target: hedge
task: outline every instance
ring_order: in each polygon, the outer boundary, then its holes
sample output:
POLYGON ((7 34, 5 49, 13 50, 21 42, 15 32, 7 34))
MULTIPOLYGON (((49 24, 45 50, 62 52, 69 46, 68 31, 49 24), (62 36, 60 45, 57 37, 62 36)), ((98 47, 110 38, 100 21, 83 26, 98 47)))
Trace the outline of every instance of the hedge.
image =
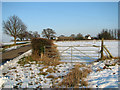
POLYGON ((48 39, 42 38, 33 38, 31 44, 32 42, 32 54, 35 55, 37 54, 38 55, 42 57, 41 54, 42 53, 46 56, 50 58, 57 59, 59 59, 59 53, 57 49, 53 43, 53 41, 48 39))

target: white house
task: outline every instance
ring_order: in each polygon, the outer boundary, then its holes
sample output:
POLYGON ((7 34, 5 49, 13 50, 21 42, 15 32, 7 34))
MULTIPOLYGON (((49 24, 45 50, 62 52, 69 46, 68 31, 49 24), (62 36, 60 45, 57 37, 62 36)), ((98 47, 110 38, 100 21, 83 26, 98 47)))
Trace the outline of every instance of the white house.
POLYGON ((90 40, 91 38, 91 36, 89 34, 85 36, 85 38, 90 40))

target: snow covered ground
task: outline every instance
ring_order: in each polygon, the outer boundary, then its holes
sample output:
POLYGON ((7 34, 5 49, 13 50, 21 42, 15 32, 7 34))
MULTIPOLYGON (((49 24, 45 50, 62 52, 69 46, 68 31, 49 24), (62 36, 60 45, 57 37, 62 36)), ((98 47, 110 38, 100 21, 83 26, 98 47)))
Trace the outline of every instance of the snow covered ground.
POLYGON ((119 83, 118 78, 119 73, 120 75, 119 71, 119 67, 118 64, 117 64, 113 66, 108 66, 108 67, 104 64, 110 63, 108 64, 113 63, 116 61, 118 60, 116 60, 112 59, 114 60, 109 60, 101 61, 93 63, 92 68, 93 72, 89 74, 87 78, 85 79, 88 80, 89 84, 89 87, 92 88, 118 88, 119 83))
MULTIPOLYGON (((0 87, 7 88, 11 88, 15 87, 22 88, 35 88, 39 87, 44 88, 48 88, 52 86, 53 82, 56 82, 53 84, 56 84, 61 81, 62 81, 63 78, 60 78, 68 74, 71 68, 72 69, 74 65, 74 64, 69 63, 65 63, 57 65, 56 67, 52 66, 44 67, 46 66, 42 65, 36 64, 36 62, 32 62, 31 64, 25 64, 24 67, 20 66, 17 62, 23 57, 31 54, 31 50, 27 52, 14 59, 10 61, 9 61, 3 65, 0 66, 0 87), (46 70, 50 68, 51 68, 55 70, 55 72, 50 72, 46 70), (56 79, 54 80, 53 78, 49 78, 47 77, 51 75, 53 75, 56 79), (44 73, 46 73, 46 75, 41 74, 41 72, 44 73), (42 68, 42 72, 41 70, 42 68)), ((86 87, 93 88, 118 88, 118 82, 119 84, 118 78, 119 72, 118 68, 117 59, 113 59, 111 60, 107 60, 103 61, 95 62, 91 64, 86 64, 89 66, 90 66, 93 71, 90 73, 86 79, 88 82, 88 86, 86 87), (112 64, 113 64, 116 63, 115 65, 111 66, 109 65, 112 64)), ((56 42, 54 43, 60 46, 84 45, 90 46, 93 45, 99 45, 100 47, 100 41, 74 41, 70 42, 69 41, 65 42, 56 42)), ((113 56, 118 56, 118 41, 106 41, 104 42, 107 48, 109 49, 113 56)), ((58 50, 62 49, 62 50, 66 49, 64 48, 59 47, 58 50)), ((78 48, 76 49, 81 49, 79 48, 78 48)), ((68 51, 67 54, 68 56, 68 51)), ((84 49, 83 47, 82 49, 84 49)), ((92 47, 91 49, 93 49, 92 47)), ((94 49, 96 49, 95 47, 94 49)), ((99 50, 98 48, 97 50, 99 50)))
POLYGON ((45 88, 50 88, 52 86, 53 80, 52 78, 46 78, 51 75, 52 75, 56 78, 56 82, 59 82, 63 79, 59 77, 66 76, 69 71, 69 70, 73 68, 73 64, 67 63, 66 65, 65 63, 57 65, 56 67, 52 66, 47 67, 46 69, 44 65, 35 64, 37 63, 35 62, 31 62, 31 64, 26 64, 23 66, 19 66, 21 65, 17 63, 20 59, 21 58, 23 57, 31 54, 31 50, 14 59, 6 63, 0 67, 0 79, 1 83, 0 84, 0 88, 16 88, 14 87, 19 88, 38 88, 36 87, 45 88), (54 69, 56 70, 54 74, 54 72, 48 72, 50 71, 46 72, 48 71, 46 70, 50 68, 54 69), (43 72, 41 73, 46 73, 46 75, 42 74, 39 73, 43 72), (41 71, 39 70, 41 69, 43 68, 43 70, 41 71))

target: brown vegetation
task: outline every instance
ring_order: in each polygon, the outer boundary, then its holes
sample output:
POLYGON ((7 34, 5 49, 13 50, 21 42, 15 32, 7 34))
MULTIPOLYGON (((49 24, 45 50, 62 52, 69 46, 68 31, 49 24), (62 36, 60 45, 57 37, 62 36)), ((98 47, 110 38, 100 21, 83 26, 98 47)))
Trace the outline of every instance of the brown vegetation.
POLYGON ((47 78, 54 78, 56 77, 52 75, 48 75, 50 76, 47 76, 47 78))
POLYGON ((54 66, 52 65, 57 65, 61 62, 57 61, 59 60, 59 53, 55 45, 54 45, 52 40, 41 38, 36 38, 32 39, 32 47, 33 51, 32 54, 32 58, 37 61, 42 61, 42 64, 52 66, 50 65, 54 66))
POLYGON ((53 68, 49 68, 45 71, 50 73, 54 72, 54 69, 53 68))
POLYGON ((80 70, 79 67, 80 69, 80 65, 75 65, 75 67, 70 71, 72 72, 70 72, 66 75, 62 81, 63 82, 61 82, 57 85, 62 86, 71 87, 75 87, 76 88, 77 87, 78 89, 80 83, 81 86, 87 86, 88 85, 87 81, 84 80, 84 78, 86 78, 89 72, 90 74, 91 71, 87 69, 80 70))

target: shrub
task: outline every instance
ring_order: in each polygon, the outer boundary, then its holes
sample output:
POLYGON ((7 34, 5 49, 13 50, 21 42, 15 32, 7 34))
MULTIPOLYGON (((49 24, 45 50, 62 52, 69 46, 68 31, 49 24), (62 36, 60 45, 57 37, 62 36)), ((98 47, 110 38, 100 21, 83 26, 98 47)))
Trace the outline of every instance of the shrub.
MULTIPOLYGON (((32 45, 32 51, 33 49, 32 53, 34 57, 34 54, 36 59, 36 56, 39 56, 42 57, 42 53, 43 54, 50 58, 54 58, 59 57, 59 55, 58 51, 53 43, 53 41, 48 39, 40 38, 36 38, 32 39, 32 43, 31 41, 32 45)), ((39 58, 40 57, 38 57, 38 58, 39 58)), ((37 58, 37 60, 38 60, 38 59, 37 58)))
POLYGON ((39 55, 42 53, 44 53, 44 46, 52 46, 53 44, 52 40, 41 38, 33 38, 31 43, 32 43, 33 54, 36 53, 39 55))

